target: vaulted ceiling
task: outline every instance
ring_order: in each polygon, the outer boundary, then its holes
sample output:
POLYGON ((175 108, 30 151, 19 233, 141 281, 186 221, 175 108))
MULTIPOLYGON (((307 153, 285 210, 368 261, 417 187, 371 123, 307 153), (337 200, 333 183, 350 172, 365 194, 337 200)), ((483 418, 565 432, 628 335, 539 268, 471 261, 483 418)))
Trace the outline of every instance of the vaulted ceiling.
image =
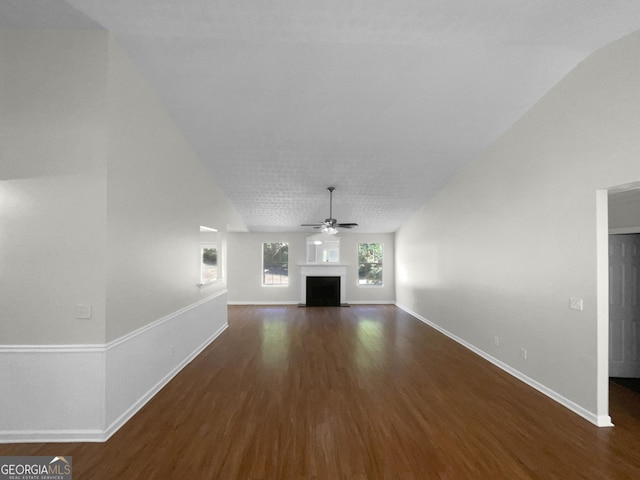
POLYGON ((328 216, 329 202, 326 186, 336 186, 333 214, 340 222, 359 222, 359 232, 393 232, 455 175, 457 171, 494 141, 586 56, 612 41, 640 28, 640 2, 633 0, 291 0, 263 1, 225 0, 0 0, 0 27, 45 28, 104 28, 114 33, 224 191, 239 210, 252 231, 302 231, 298 224, 319 221, 328 216))

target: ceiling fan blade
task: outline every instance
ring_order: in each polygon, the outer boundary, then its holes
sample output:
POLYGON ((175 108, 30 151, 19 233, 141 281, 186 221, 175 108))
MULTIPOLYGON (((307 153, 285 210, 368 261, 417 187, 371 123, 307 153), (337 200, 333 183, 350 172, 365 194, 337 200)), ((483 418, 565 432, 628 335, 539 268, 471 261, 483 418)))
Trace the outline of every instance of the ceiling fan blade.
POLYGON ((358 226, 358 224, 356 223, 340 223, 336 224, 336 227, 347 228, 352 228, 358 226))
POLYGON ((320 227, 325 224, 323 223, 314 223, 310 224, 301 224, 301 226, 307 226, 316 227, 320 227))

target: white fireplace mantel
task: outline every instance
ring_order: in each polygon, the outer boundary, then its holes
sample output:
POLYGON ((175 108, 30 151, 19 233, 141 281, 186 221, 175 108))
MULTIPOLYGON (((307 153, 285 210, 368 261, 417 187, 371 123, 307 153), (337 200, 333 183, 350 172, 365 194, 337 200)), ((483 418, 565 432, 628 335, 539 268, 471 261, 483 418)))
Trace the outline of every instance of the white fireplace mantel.
POLYGON ((306 276, 325 276, 329 277, 336 276, 340 276, 340 303, 346 303, 346 281, 347 265, 345 264, 329 263, 321 263, 317 264, 300 264, 301 284, 301 303, 306 305, 306 276))

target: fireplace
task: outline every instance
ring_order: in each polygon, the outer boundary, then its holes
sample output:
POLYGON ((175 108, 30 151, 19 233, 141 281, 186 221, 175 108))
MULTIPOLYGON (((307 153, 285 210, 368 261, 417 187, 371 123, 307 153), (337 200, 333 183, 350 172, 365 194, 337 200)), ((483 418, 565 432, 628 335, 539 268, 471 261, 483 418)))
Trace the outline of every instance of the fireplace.
MULTIPOLYGON (((346 294, 346 280, 347 266, 343 264, 327 263, 322 264, 301 264, 300 267, 301 282, 300 286, 301 294, 300 306, 313 305, 307 301, 308 290, 309 288, 307 281, 308 278, 333 278, 332 282, 336 284, 338 299, 331 304, 339 306, 347 305, 346 294)), ((325 284, 323 288, 327 288, 325 284)))
POLYGON ((306 276, 306 306, 340 306, 340 276, 306 276))

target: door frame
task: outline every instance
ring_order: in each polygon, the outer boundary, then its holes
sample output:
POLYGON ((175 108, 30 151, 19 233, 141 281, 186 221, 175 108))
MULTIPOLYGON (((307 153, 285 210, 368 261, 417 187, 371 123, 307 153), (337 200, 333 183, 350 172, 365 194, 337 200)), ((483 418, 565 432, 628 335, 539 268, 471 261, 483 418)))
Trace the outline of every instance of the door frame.
POLYGON ((597 394, 596 413, 598 426, 613 426, 609 413, 609 256, 608 245, 609 234, 634 233, 640 233, 640 227, 620 228, 609 228, 608 207, 608 198, 610 193, 617 193, 640 188, 640 182, 634 182, 596 191, 596 267, 597 277, 596 281, 597 319, 596 323, 597 339, 596 359, 597 363, 596 382, 597 394))

